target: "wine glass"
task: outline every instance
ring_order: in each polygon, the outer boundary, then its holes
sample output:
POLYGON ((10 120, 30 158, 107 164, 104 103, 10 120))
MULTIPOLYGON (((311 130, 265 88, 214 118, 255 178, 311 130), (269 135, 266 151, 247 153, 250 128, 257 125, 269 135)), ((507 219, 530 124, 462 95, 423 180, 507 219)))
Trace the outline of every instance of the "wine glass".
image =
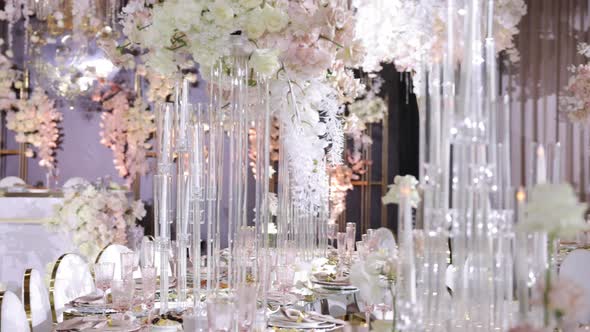
POLYGON ((155 301, 156 285, 156 276, 157 278, 156 268, 152 266, 153 267, 145 267, 141 269, 142 275, 142 283, 143 301, 147 309, 148 313, 148 322, 151 322, 151 313, 154 306, 155 301))
POLYGON ((287 265, 285 266, 279 266, 276 271, 277 275, 277 280, 279 284, 279 290, 282 294, 284 305, 287 301, 286 295, 293 286, 293 282, 295 274, 293 267, 287 265))
POLYGON ((107 314, 106 313, 107 301, 106 292, 109 288, 113 280, 114 274, 115 264, 111 262, 105 262, 101 263, 94 264, 95 283, 96 287, 101 290, 103 294, 104 306, 103 315, 107 314))
POLYGON ((346 233, 344 232, 338 232, 337 235, 337 242, 338 264, 338 274, 340 277, 342 276, 345 262, 346 250, 346 233))
POLYGON ((155 256, 155 243, 147 238, 143 238, 145 239, 142 241, 141 252, 141 267, 143 268, 148 267, 152 267, 154 266, 155 256))
POLYGON ((135 262, 135 256, 134 252, 125 252, 120 254, 121 266, 121 279, 133 279, 133 274, 135 262))
POLYGON ((355 247, 356 233, 356 224, 353 222, 348 222, 346 225, 346 241, 347 253, 350 257, 354 251, 355 247))
POLYGON ((329 225, 328 223, 328 233, 327 235, 329 240, 332 247, 335 247, 334 240, 336 239, 338 231, 338 224, 334 223, 330 223, 329 225))

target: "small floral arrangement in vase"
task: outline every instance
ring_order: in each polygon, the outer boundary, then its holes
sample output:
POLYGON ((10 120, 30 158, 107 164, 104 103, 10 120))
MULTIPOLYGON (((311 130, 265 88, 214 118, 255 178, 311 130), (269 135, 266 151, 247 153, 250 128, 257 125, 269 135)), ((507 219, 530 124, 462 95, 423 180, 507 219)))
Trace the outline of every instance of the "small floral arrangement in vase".
POLYGON ((583 307, 580 294, 583 294, 583 290, 574 284, 556 276, 551 257, 554 253, 554 245, 559 238, 566 238, 588 229, 588 225, 584 222, 584 214, 588 205, 580 203, 574 189, 568 184, 540 184, 531 189, 529 201, 524 205, 524 218, 517 226, 519 231, 526 234, 532 234, 536 233, 547 234, 547 262, 544 275, 535 286, 531 303, 532 309, 538 309, 542 311, 542 322, 537 321, 525 322, 511 329, 511 332, 553 331, 556 327, 564 331, 574 331, 573 326, 577 325, 579 312, 583 307))

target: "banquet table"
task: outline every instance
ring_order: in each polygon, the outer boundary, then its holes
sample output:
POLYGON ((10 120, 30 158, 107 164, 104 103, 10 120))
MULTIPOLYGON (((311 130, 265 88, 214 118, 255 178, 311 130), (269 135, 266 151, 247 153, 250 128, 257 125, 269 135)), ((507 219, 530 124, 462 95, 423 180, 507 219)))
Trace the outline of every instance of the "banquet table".
POLYGON ((34 268, 45 274, 46 265, 55 260, 62 254, 74 250, 71 239, 66 235, 50 231, 42 224, 53 215, 54 205, 59 204, 64 200, 57 194, 11 193, 0 196, 0 282, 6 285, 7 289, 18 293, 20 289, 24 272, 28 268, 34 268))

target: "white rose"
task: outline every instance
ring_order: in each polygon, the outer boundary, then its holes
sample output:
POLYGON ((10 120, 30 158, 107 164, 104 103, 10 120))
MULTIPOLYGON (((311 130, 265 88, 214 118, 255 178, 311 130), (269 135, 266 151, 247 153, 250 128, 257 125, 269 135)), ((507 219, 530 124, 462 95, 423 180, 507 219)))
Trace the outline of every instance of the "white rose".
POLYGON ((231 6, 222 0, 216 0, 213 4, 209 5, 209 10, 214 19, 216 23, 222 26, 228 26, 232 23, 234 16, 234 12, 231 6))
POLYGON ((264 20, 261 19, 262 11, 260 8, 256 8, 249 13, 246 20, 245 25, 245 29, 249 39, 258 39, 263 35, 266 30, 266 26, 264 20))
POLYGON ((258 73, 265 77, 269 77, 275 74, 280 68, 280 63, 278 57, 278 51, 274 50, 266 49, 257 49, 251 56, 249 62, 250 66, 258 73))
POLYGON ((261 18, 264 22, 268 31, 273 32, 278 32, 282 30, 282 29, 286 27, 289 21, 288 17, 285 13, 280 10, 266 4, 262 10, 262 18, 261 18))
POLYGON ((262 0, 243 0, 239 2, 242 6, 248 9, 251 9, 261 5, 262 4, 262 0))

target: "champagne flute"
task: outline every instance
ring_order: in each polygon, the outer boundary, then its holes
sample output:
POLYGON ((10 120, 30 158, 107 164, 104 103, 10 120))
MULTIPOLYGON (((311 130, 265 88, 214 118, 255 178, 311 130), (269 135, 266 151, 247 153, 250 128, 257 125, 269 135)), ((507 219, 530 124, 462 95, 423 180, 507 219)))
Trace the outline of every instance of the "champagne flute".
POLYGON ((141 266, 142 268, 149 267, 154 267, 155 255, 155 243, 147 238, 144 238, 142 242, 141 251, 141 266))
POLYGON ((101 263, 94 264, 95 283, 96 287, 102 291, 103 298, 104 302, 103 316, 106 315, 107 299, 106 292, 109 288, 113 280, 115 264, 111 262, 105 262, 101 263))
POLYGON ((135 254, 132 252, 125 252, 120 254, 121 266, 121 279, 133 279, 133 275, 135 258, 135 254))
POLYGON ((336 239, 338 231, 338 224, 334 223, 330 223, 329 225, 328 223, 328 237, 329 243, 332 247, 336 247, 335 246, 334 240, 336 239))

